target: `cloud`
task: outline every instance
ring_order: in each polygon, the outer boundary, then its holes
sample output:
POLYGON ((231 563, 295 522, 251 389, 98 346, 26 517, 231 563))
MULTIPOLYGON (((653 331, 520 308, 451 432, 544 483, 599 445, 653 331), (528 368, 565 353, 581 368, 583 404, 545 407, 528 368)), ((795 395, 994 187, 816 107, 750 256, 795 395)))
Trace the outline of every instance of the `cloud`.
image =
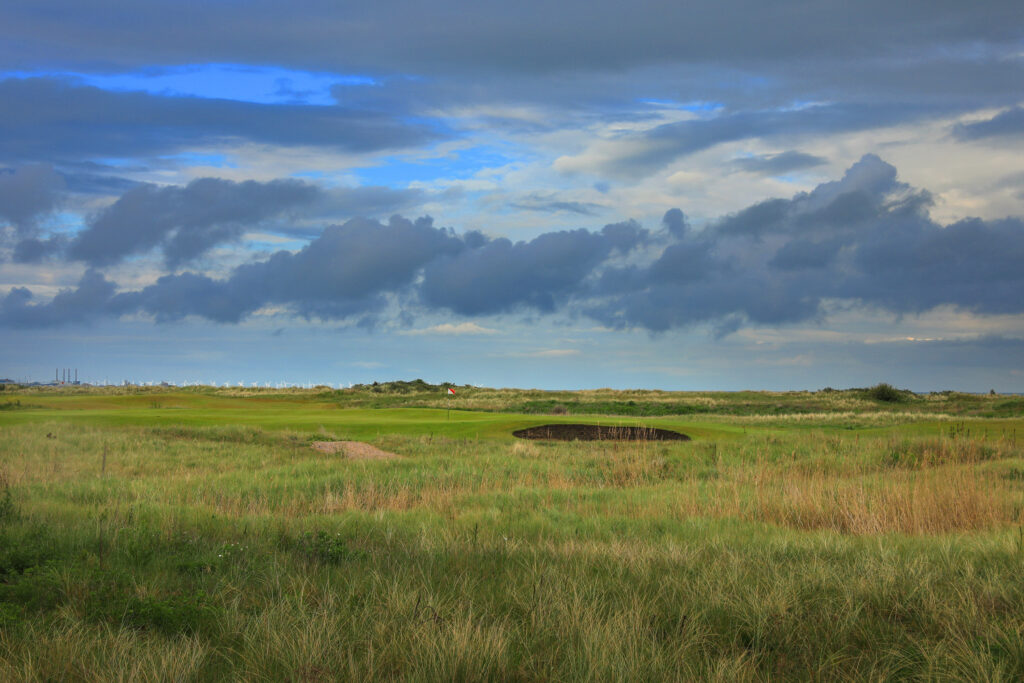
POLYGON ((533 193, 508 204, 513 208, 531 211, 552 213, 559 212, 573 213, 592 217, 605 208, 600 205, 593 203, 561 200, 551 193, 533 193))
POLYGON ((90 220, 89 225, 76 236, 69 249, 69 257, 97 266, 114 263, 127 256, 145 252, 160 246, 168 265, 173 268, 192 260, 217 244, 238 238, 245 228, 282 213, 295 206, 310 203, 321 192, 314 186, 297 180, 276 180, 264 183, 249 180, 241 183, 212 178, 201 178, 183 187, 144 185, 130 190, 90 220))
MULTIPOLYGON (((779 199, 765 200, 714 222, 714 233, 731 236, 744 235, 761 236, 775 232, 790 233, 849 224, 854 220, 870 217, 885 197, 899 195, 909 191, 909 187, 897 180, 897 169, 871 153, 851 166, 840 180, 822 183, 809 193, 800 193, 791 200, 779 199)), ((921 201, 929 201, 926 193, 918 196, 921 201)))
POLYGON ((118 314, 117 310, 111 306, 116 288, 115 284, 105 279, 103 275, 94 270, 89 270, 82 277, 74 289, 63 289, 49 301, 43 304, 32 304, 33 295, 27 288, 14 288, 0 300, 0 324, 6 327, 17 328, 48 327, 75 324, 89 324, 100 318, 118 314))
POLYGON ((792 150, 772 155, 757 155, 735 159, 732 163, 742 171, 758 175, 767 176, 780 175, 794 171, 822 165, 828 162, 825 158, 792 150))
POLYGON ((329 227, 317 238, 298 252, 278 251, 265 261, 239 266, 227 279, 219 280, 189 273, 165 276, 140 292, 123 294, 123 304, 166 321, 196 315, 220 322, 237 322, 270 303, 284 305, 300 316, 325 320, 346 318, 379 310, 383 304, 382 295, 407 287, 425 263, 465 248, 464 242, 445 228, 434 228, 429 217, 411 221, 395 216, 385 225, 369 219, 353 219, 342 225, 329 227))
POLYGON ((510 358, 537 358, 541 359, 548 358, 566 358, 581 355, 581 351, 577 349, 553 348, 555 349, 543 349, 534 351, 514 352, 494 354, 496 356, 510 358))
POLYGON ((810 6, 795 0, 786 0, 768 5, 750 0, 704 0, 677 5, 651 0, 636 1, 627 8, 614 1, 525 2, 512 9, 462 0, 451 0, 430 6, 404 1, 367 5, 351 11, 326 2, 303 2, 298 12, 269 0, 248 3, 243 10, 234 4, 208 4, 183 13, 179 4, 166 0, 132 5, 97 22, 95 5, 74 0, 37 0, 30 5, 6 7, 0 64, 14 69, 38 65, 102 65, 111 71, 160 64, 221 63, 286 65, 295 68, 346 73, 386 70, 394 73, 481 72, 562 73, 572 70, 619 70, 644 65, 710 63, 742 66, 798 60, 839 64, 927 49, 950 44, 975 48, 966 54, 976 60, 987 56, 978 46, 1019 47, 1019 8, 1013 1, 987 1, 984 12, 963 4, 907 3, 896 6, 879 0, 869 0, 854 7, 831 3, 810 6))
MULTIPOLYGON (((597 143, 591 150, 580 155, 563 157, 556 160, 555 167, 564 172, 596 172, 629 178, 648 176, 677 160, 723 143, 753 138, 767 138, 783 135, 831 134, 863 130, 936 115, 947 110, 936 105, 891 103, 881 104, 842 103, 815 105, 794 109, 781 109, 724 113, 713 117, 668 123, 637 133, 631 133, 597 143)), ((782 163, 794 160, 790 157, 782 159, 782 163)))
POLYGON ((676 238, 682 238, 690 228, 687 218, 683 212, 677 208, 667 210, 662 219, 662 224, 665 230, 672 236, 676 238))
POLYGON ((319 199, 309 210, 308 215, 312 217, 328 217, 333 220, 342 218, 387 216, 404 209, 421 204, 429 196, 422 189, 412 188, 393 188, 385 186, 361 186, 357 187, 340 187, 323 190, 319 199))
POLYGON ((236 267, 227 278, 217 279, 190 272, 166 275, 141 290, 115 293, 115 287, 92 269, 77 289, 60 293, 52 302, 35 304, 28 289, 16 289, 7 295, 0 309, 0 324, 17 327, 55 326, 103 316, 145 313, 161 323, 197 316, 221 323, 238 323, 267 305, 282 305, 298 316, 327 320, 364 315, 382 309, 384 294, 406 288, 426 262, 465 248, 467 243, 445 228, 434 228, 429 217, 411 221, 395 216, 386 225, 369 219, 356 219, 325 229, 322 234, 298 252, 278 251, 265 260, 236 267), (65 302, 82 298, 91 302, 73 316, 64 315, 65 302), (107 285, 99 288, 97 278, 107 285))
POLYGON ((0 120, 4 125, 4 135, 0 136, 0 158, 33 161, 69 161, 163 155, 187 149, 241 141, 283 146, 315 146, 356 153, 411 147, 436 140, 440 134, 421 124, 404 122, 398 116, 377 111, 351 109, 341 106, 273 105, 192 97, 169 97, 136 92, 112 92, 51 78, 8 79, 0 81, 0 120))
MULTIPOLYGON (((293 179, 277 179, 265 182, 250 181, 236 182, 215 178, 200 178, 184 186, 137 185, 120 196, 114 203, 95 214, 70 243, 67 253, 70 258, 95 266, 115 264, 126 257, 160 249, 168 267, 175 269, 202 255, 216 245, 236 240, 245 232, 279 218, 292 219, 286 225, 266 226, 280 232, 310 233, 310 229, 293 223, 299 219, 363 217, 390 213, 394 210, 421 202, 425 194, 419 190, 402 190, 373 186, 324 189, 316 185, 293 179)), ((26 241, 22 246, 25 261, 37 261, 44 255, 55 253, 66 240, 26 241)))
POLYGON ((68 192, 92 195, 108 196, 121 194, 141 184, 140 182, 124 177, 124 174, 146 169, 142 167, 116 167, 89 161, 78 161, 76 162, 64 162, 58 167, 58 171, 63 178, 68 192))
MULTIPOLYGON (((239 266, 221 280, 194 273, 167 275, 142 290, 115 293, 115 285, 90 269, 77 289, 60 292, 51 302, 35 303, 28 289, 14 289, 0 302, 0 325, 39 326, 85 322, 98 317, 144 313, 162 322, 194 316, 235 324, 267 306, 282 307, 292 315, 325 320, 352 318, 366 325, 396 301, 405 317, 418 310, 471 316, 515 311, 585 315, 611 328, 640 328, 655 332, 707 323, 721 337, 748 325, 775 326, 821 319, 827 300, 850 301, 895 314, 917 314, 947 305, 979 315, 1024 314, 1024 222, 1019 217, 990 221, 973 218, 943 226, 930 218, 931 195, 900 182, 895 167, 869 154, 848 169, 842 178, 790 197, 761 202, 695 231, 680 210, 667 211, 657 234, 630 222, 611 224, 595 232, 584 230, 552 232, 521 242, 435 227, 429 217, 412 221, 396 216, 386 223, 360 218, 328 228, 299 252, 278 251, 265 260, 239 266)), ((474 322, 448 323, 410 333, 482 333, 474 322)))
POLYGON ((490 335, 499 334, 499 330, 484 327, 472 322, 457 323, 459 324, 443 323, 426 328, 403 331, 401 334, 412 336, 433 335, 460 336, 465 335, 490 335))
MULTIPOLYGON (((386 294, 416 292, 430 307, 464 311, 502 311, 520 307, 552 312, 559 295, 567 296, 609 255, 628 251, 646 239, 648 233, 632 222, 608 225, 596 234, 583 230, 545 234, 529 242, 512 243, 504 239, 492 240, 475 231, 459 236, 446 228, 436 228, 429 217, 412 221, 394 215, 387 223, 358 218, 328 229, 298 252, 278 251, 265 260, 240 266, 221 280, 194 273, 170 274, 144 289, 112 295, 106 304, 88 309, 98 315, 143 312, 163 323, 193 315, 224 323, 238 323, 266 305, 282 305, 298 316, 327 320, 373 315, 384 307, 386 294)), ((18 325, 46 325, 63 323, 61 317, 44 314, 49 304, 32 304, 28 299, 13 297, 4 323, 18 325)))
POLYGON ((0 220, 9 221, 20 235, 27 235, 34 229, 37 220, 55 209, 65 186, 64 179, 49 164, 30 164, 14 169, 0 170, 0 220))
POLYGON ((575 356, 582 354, 579 350, 573 349, 548 349, 526 354, 531 357, 546 358, 555 358, 575 356))
POLYGON ((15 244, 12 256, 12 260, 16 263, 40 263, 61 254, 67 248, 68 238, 62 235, 56 235, 46 239, 41 239, 33 237, 24 238, 15 244))
POLYGON ((989 119, 970 123, 962 123, 955 125, 953 131, 955 137, 961 140, 976 140, 997 137, 1024 135, 1024 108, 1018 107, 1013 107, 989 119))
POLYGON ((530 308, 544 312, 553 312, 559 303, 575 292, 584 280, 615 251, 626 253, 644 241, 649 234, 635 222, 606 225, 599 233, 580 230, 546 233, 528 242, 514 243, 507 239, 499 238, 430 263, 425 269, 420 291, 423 301, 431 307, 444 308, 463 315, 489 314, 510 311, 518 307, 530 308))
POLYGON ((870 154, 849 169, 841 180, 822 184, 809 193, 762 202, 718 221, 699 234, 690 234, 668 246, 659 258, 646 267, 634 266, 605 271, 594 293, 602 302, 587 306, 587 313, 606 325, 645 328, 656 332, 710 321, 728 333, 742 324, 781 325, 820 317, 825 298, 855 300, 895 313, 920 313, 947 303, 980 314, 1024 312, 1024 273, 1018 266, 1024 256, 1024 222, 1017 218, 994 221, 971 219, 944 226, 929 219, 930 194, 915 191, 897 180, 896 169, 870 154))

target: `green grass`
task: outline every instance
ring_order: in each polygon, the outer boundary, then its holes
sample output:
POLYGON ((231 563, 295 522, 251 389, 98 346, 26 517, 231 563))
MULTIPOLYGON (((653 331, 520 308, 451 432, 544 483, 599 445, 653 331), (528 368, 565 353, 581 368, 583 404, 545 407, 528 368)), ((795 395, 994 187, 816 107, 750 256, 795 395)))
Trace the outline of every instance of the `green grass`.
POLYGON ((444 401, 413 384, 345 392, 111 391, 15 392, 3 398, 22 407, 0 411, 0 680, 221 679, 307 681, 368 678, 434 680, 655 680, 892 679, 1021 680, 1024 672, 1024 461, 1016 433, 1024 424, 1021 413, 1001 408, 1007 397, 914 397, 889 405, 856 392, 703 394, 581 392, 546 398, 533 391, 458 389, 470 410, 444 411, 444 401), (687 443, 525 442, 511 438, 511 430, 552 421, 641 424, 678 429, 695 438, 687 443), (391 460, 353 460, 314 451, 311 440, 360 439, 401 456, 391 460), (556 416, 502 411, 546 399, 571 408, 556 416), (672 413, 680 405, 703 406, 702 412, 672 413))

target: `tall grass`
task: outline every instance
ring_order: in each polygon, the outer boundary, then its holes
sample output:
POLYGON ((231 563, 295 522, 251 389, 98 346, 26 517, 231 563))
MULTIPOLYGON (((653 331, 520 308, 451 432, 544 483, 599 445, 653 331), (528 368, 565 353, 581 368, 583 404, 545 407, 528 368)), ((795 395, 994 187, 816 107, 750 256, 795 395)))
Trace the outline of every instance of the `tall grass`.
POLYGON ((9 514, 0 515, 0 680, 208 679, 281 680, 391 679, 452 680, 704 680, 948 678, 962 680, 1012 680, 1024 677, 1024 531, 1024 460, 1015 439, 975 427, 924 433, 802 429, 763 431, 720 442, 553 443, 384 433, 374 443, 401 456, 387 461, 351 461, 309 449, 313 434, 244 427, 116 426, 56 421, 4 427, 0 446, 0 490, 9 492, 9 514))

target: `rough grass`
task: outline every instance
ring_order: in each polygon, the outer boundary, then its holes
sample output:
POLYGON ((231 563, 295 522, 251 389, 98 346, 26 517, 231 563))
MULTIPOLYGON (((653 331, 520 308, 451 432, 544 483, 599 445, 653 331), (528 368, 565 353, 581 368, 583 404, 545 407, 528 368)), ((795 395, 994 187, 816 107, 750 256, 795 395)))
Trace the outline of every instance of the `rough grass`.
MULTIPOLYGON (((839 410, 805 421, 773 422, 719 413, 700 438, 691 443, 521 442, 487 428, 522 424, 522 418, 453 416, 414 409, 394 431, 365 410, 340 411, 287 396, 270 400, 197 394, 207 418, 175 422, 163 416, 194 397, 170 392, 159 409, 131 403, 135 396, 82 394, 73 400, 112 402, 105 407, 51 407, 3 412, 0 431, 0 680, 218 679, 633 680, 907 679, 1018 680, 1024 677, 1024 460, 1015 435, 1021 420, 865 420, 852 426, 839 410), (399 460, 355 461, 315 452, 309 442, 355 435, 402 456, 399 460), (246 425, 238 401, 279 426, 246 425)), ((393 407, 375 414, 402 417, 393 407)))

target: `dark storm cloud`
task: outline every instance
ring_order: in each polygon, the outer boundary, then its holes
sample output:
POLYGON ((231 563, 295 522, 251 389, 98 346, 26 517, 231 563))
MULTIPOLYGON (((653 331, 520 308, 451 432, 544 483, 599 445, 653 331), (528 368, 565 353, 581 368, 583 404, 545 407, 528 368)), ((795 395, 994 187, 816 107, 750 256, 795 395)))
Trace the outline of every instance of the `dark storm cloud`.
MULTIPOLYGON (((216 279, 193 273, 167 275, 145 289, 113 295, 113 289, 106 290, 107 299, 96 301, 93 286, 87 294, 91 304, 83 315, 119 315, 142 312, 164 322, 193 315, 224 323, 237 323, 264 306, 279 305, 300 316, 326 320, 372 315, 380 310, 386 293, 413 291, 415 278, 422 273, 421 297, 430 305, 460 311, 496 311, 522 307, 548 311, 580 286, 580 281, 613 252, 626 253, 647 238, 647 232, 632 222, 607 225, 599 234, 583 230, 547 234, 529 242, 512 243, 505 239, 491 240, 476 231, 458 237, 448 229, 434 227, 429 217, 412 221, 396 216, 384 223, 366 219, 353 219, 340 226, 331 226, 299 252, 278 251, 266 260, 237 267, 227 279, 216 279)), ((52 309, 64 304, 33 304, 26 289, 9 294, 0 321, 9 326, 45 326, 81 320, 64 318, 52 309)), ((75 289, 61 295, 61 302, 79 294, 75 289)))
POLYGON ((586 69, 619 70, 642 65, 701 61, 740 65, 795 59, 844 62, 949 45, 968 47, 974 60, 987 56, 978 46, 1019 47, 1021 16, 1020 3, 998 0, 984 3, 984 11, 965 3, 865 1, 861 3, 733 0, 668 3, 657 0, 633 2, 568 0, 556 3, 533 0, 512 4, 453 1, 425 4, 408 0, 355 4, 313 0, 285 5, 269 0, 245 3, 207 3, 187 6, 169 1, 111 5, 77 0, 37 0, 31 3, 9 3, 2 11, 4 41, 0 41, 0 64, 12 68, 95 65, 117 68, 204 62, 275 64, 345 73, 357 68, 416 74, 456 70, 543 72, 586 69))
POLYGON ((456 255, 434 261, 427 266, 421 290, 422 299, 430 306, 446 308, 462 315, 473 315, 503 312, 522 306, 545 312, 553 312, 557 304, 578 289, 583 280, 615 250, 624 254, 645 240, 648 233, 633 222, 607 225, 600 233, 579 230, 546 233, 528 242, 513 243, 505 238, 493 240, 477 248, 464 250, 456 255))
POLYGON ((15 263, 39 263, 51 258, 59 256, 67 248, 68 238, 62 235, 56 235, 45 239, 41 239, 34 237, 28 237, 17 242, 14 247, 12 258, 15 263))
POLYGON ((823 165, 828 161, 822 157, 791 150, 779 154, 754 156, 736 159, 732 163, 742 171, 759 175, 768 176, 779 175, 802 169, 823 165))
POLYGON ((103 275, 90 269, 83 276, 75 288, 61 290, 53 299, 43 304, 32 304, 33 295, 27 288, 14 288, 0 300, 0 324, 6 327, 19 328, 50 327, 71 324, 87 324, 106 316, 116 314, 116 310, 110 306, 116 288, 115 284, 105 279, 103 275))
POLYGON ((919 215, 909 214, 897 209, 891 217, 891 225, 880 225, 859 244, 851 260, 861 271, 847 278, 848 288, 860 298, 896 312, 921 312, 942 304, 951 304, 980 313, 1020 313, 1024 307, 1024 276, 1020 267, 1024 257, 1024 221, 1016 218, 994 221, 967 219, 942 228, 919 215))
POLYGON ((808 268, 819 268, 828 266, 832 262, 842 245, 841 241, 833 240, 809 241, 794 240, 783 245, 775 253, 774 257, 768 262, 769 266, 783 270, 793 271, 808 268))
POLYGON ((435 228, 428 217, 414 221, 394 217, 386 223, 354 218, 342 225, 329 227, 315 240, 298 252, 278 251, 267 260, 237 267, 227 279, 219 280, 189 273, 165 276, 153 285, 140 291, 118 295, 116 306, 124 310, 142 311, 162 321, 196 315, 220 322, 238 322, 259 308, 269 305, 281 305, 304 317, 328 320, 375 312, 380 308, 382 294, 406 288, 427 262, 465 248, 465 242, 444 228, 435 228))
MULTIPOLYGON (((854 220, 870 217, 878 212, 884 198, 892 196, 901 196, 911 189, 898 180, 896 169, 876 156, 868 154, 848 169, 841 180, 822 183, 809 193, 801 193, 790 199, 769 199, 722 218, 713 224, 712 234, 720 236, 752 236, 759 237, 772 233, 799 233, 809 230, 822 231, 836 226, 852 226, 854 220)), ((911 196, 927 202, 927 193, 919 193, 911 196)))
MULTIPOLYGON (((920 109, 893 108, 893 117, 908 122, 931 112, 955 113, 1016 104, 1024 63, 1018 58, 1024 23, 1018 1, 987 2, 983 12, 968 3, 892 2, 877 0, 859 3, 742 0, 671 3, 649 0, 627 6, 617 0, 495 4, 460 0, 426 5, 409 0, 341 5, 323 0, 284 6, 269 0, 253 3, 207 3, 186 9, 168 0, 114 8, 86 0, 44 0, 0 9, 0 67, 29 73, 153 71, 165 66, 216 64, 253 65, 372 76, 375 86, 338 85, 332 92, 339 102, 358 111, 343 126, 337 108, 232 105, 194 102, 153 109, 152 100, 184 99, 108 93, 107 100, 128 114, 110 124, 130 133, 121 138, 94 121, 89 136, 79 140, 45 116, 20 145, 0 146, 11 159, 52 160, 62 148, 79 157, 163 153, 181 148, 189 140, 211 141, 227 136, 280 144, 325 144, 344 149, 410 146, 439 133, 399 122, 431 112, 480 103, 538 103, 546 115, 529 119, 492 115, 487 125, 509 131, 581 124, 581 119, 627 119, 638 116, 637 99, 687 97, 724 103, 731 112, 763 112, 807 101, 846 104, 917 102, 920 109)), ((77 110, 90 113, 87 102, 104 98, 75 94, 77 110)), ((743 139, 742 132, 704 131, 721 139, 743 139)), ((14 93, 0 92, 0 102, 12 101, 14 93)))
MULTIPOLYGON (((308 235, 311 230, 294 225, 293 220, 330 219, 387 214, 422 201, 425 194, 419 190, 400 190, 376 186, 324 189, 316 185, 293 179, 236 182, 214 178, 200 178, 184 186, 137 185, 123 194, 112 204, 89 219, 87 225, 70 243, 66 255, 94 266, 110 265, 128 256, 159 249, 169 267, 176 268, 200 256, 216 245, 238 239, 245 230, 261 226, 274 232, 308 235), (285 219, 281 226, 273 219, 285 219)), ((36 241, 23 243, 21 260, 34 261, 57 250, 58 244, 36 241)))
POLYGON ((130 190, 90 220, 87 228, 78 233, 69 250, 70 257, 96 266, 114 263, 126 256, 146 252, 160 245, 169 266, 175 267, 200 255, 217 244, 237 238, 245 228, 317 199, 320 193, 318 187, 296 180, 276 180, 264 183, 254 181, 236 182, 212 178, 201 178, 183 187, 144 185, 130 190))
POLYGON ((620 1, 510 4, 452 2, 426 6, 410 1, 340 5, 324 1, 302 3, 298 11, 267 0, 250 4, 208 3, 186 10, 174 2, 141 3, 113 10, 102 3, 43 0, 36 4, 0 8, 0 66, 29 73, 151 71, 167 66, 225 64, 281 67, 373 76, 374 86, 337 85, 333 92, 340 106, 273 105, 99 90, 52 78, 0 81, 0 161, 54 161, 151 156, 239 141, 291 146, 322 146, 358 152, 411 147, 457 133, 441 128, 438 113, 476 105, 538 103, 545 115, 525 118, 478 114, 490 126, 506 131, 565 127, 651 115, 637 100, 686 96, 724 103, 724 114, 705 120, 665 126, 632 138, 632 149, 597 170, 624 176, 646 175, 677 159, 720 143, 761 136, 848 131, 1016 103, 1024 65, 1017 56, 1024 31, 1019 2, 990 2, 982 12, 966 3, 816 3, 740 0, 674 4, 651 0, 625 8, 620 1), (792 110, 800 102, 828 102, 823 106, 792 110))
POLYGON ((38 219, 56 208, 60 194, 65 184, 63 178, 50 165, 40 164, 29 164, 18 168, 0 170, 0 221, 7 221, 14 226, 19 234, 25 235, 32 231, 38 219))
POLYGON ((777 325, 820 317, 824 299, 854 299, 894 313, 920 313, 944 304, 983 314, 1024 312, 1024 272, 1018 267, 1024 257, 1024 222, 1016 218, 997 221, 974 219, 943 226, 929 219, 930 195, 915 191, 897 180, 896 169, 870 154, 849 169, 843 178, 787 200, 769 200, 724 218, 698 234, 689 234, 673 243, 650 266, 606 270, 593 293, 605 299, 585 310, 606 324, 659 331, 706 322, 722 323, 738 316, 748 323, 777 325))
POLYGON ((418 145, 437 138, 437 133, 421 125, 404 123, 388 113, 348 109, 338 106, 268 105, 191 97, 167 97, 135 92, 111 92, 54 79, 35 78, 0 80, 0 159, 56 161, 169 154, 187 148, 239 140, 287 146, 319 146, 354 152, 367 152, 418 145))
POLYGON ((583 313, 609 326, 660 331, 706 323, 721 336, 748 324, 781 325, 820 318, 826 299, 853 301, 896 314, 920 313, 945 304, 983 315, 1024 313, 1024 221, 1016 217, 993 221, 970 219, 943 226, 929 218, 930 195, 900 182, 894 167, 869 154, 848 169, 842 178, 788 199, 768 200, 695 231, 678 208, 666 212, 659 233, 651 234, 632 221, 608 225, 598 232, 579 230, 547 233, 523 242, 489 238, 475 231, 460 236, 425 219, 411 221, 395 216, 387 224, 360 218, 329 228, 299 252, 278 251, 266 260, 238 267, 224 280, 191 273, 168 275, 145 289, 113 295, 113 285, 91 270, 77 289, 63 292, 50 303, 32 303, 29 291, 16 288, 2 302, 0 322, 8 326, 39 326, 141 312, 165 321, 193 315, 227 323, 239 322, 260 308, 276 305, 304 318, 371 320, 382 311, 385 295, 395 294, 428 310, 445 309, 465 316, 520 311, 583 313))

